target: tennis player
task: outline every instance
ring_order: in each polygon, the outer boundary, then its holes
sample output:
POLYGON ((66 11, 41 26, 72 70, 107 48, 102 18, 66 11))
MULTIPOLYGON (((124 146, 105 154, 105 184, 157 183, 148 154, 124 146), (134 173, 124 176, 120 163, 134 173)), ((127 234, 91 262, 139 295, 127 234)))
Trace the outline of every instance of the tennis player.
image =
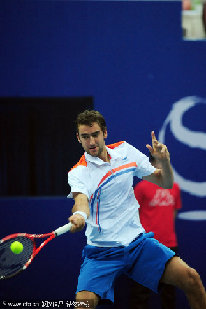
POLYGON ((96 307, 100 299, 109 299, 114 302, 114 280, 123 273, 144 286, 158 293, 159 283, 171 284, 183 290, 192 309, 206 309, 206 293, 198 273, 190 267, 171 250, 153 238, 154 233, 146 233, 140 222, 138 212, 138 203, 135 198, 132 185, 134 175, 165 188, 173 188, 173 174, 170 162, 170 155, 166 146, 157 141, 154 132, 151 133, 152 145, 146 146, 161 168, 157 169, 150 164, 148 157, 126 142, 120 142, 106 146, 107 130, 105 119, 98 111, 85 111, 77 116, 77 138, 86 152, 68 174, 68 182, 71 188, 70 196, 75 201, 69 221, 73 224, 72 233, 82 230, 87 222, 86 234, 87 238, 87 244, 83 250, 84 260, 80 270, 76 296, 76 300, 93 300, 92 308, 96 307))

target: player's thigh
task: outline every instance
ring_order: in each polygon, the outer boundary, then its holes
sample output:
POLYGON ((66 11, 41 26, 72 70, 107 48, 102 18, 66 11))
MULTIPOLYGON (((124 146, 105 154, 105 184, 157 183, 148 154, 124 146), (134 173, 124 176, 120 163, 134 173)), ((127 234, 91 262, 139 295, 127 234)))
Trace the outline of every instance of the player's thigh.
POLYGON ((168 261, 166 265, 165 270, 161 279, 160 282, 173 285, 178 287, 182 289, 187 286, 188 281, 191 276, 195 271, 195 270, 189 267, 183 260, 176 256, 175 256, 168 261))
MULTIPOLYGON (((100 299, 100 297, 96 294, 92 292, 83 290, 84 291, 77 292, 76 297, 76 301, 79 302, 79 306, 80 305, 80 301, 81 302, 87 303, 88 301, 89 307, 90 308, 96 308, 97 305, 100 299)), ((77 307, 79 308, 81 307, 77 307)))

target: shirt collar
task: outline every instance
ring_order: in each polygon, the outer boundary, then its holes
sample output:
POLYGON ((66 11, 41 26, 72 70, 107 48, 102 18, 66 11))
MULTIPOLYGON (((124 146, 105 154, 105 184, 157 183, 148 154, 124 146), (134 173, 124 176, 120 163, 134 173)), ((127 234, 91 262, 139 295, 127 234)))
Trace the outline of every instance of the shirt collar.
MULTIPOLYGON (((86 160, 92 163, 94 163, 98 165, 102 165, 106 163, 107 163, 109 162, 105 162, 98 157, 94 157, 89 154, 85 152, 85 156, 86 160)), ((122 156, 113 149, 109 148, 106 146, 107 151, 111 158, 111 160, 116 160, 114 159, 122 158, 122 156)))
POLYGON ((114 160, 120 158, 122 158, 122 156, 114 149, 109 148, 106 146, 107 151, 113 161, 114 160))

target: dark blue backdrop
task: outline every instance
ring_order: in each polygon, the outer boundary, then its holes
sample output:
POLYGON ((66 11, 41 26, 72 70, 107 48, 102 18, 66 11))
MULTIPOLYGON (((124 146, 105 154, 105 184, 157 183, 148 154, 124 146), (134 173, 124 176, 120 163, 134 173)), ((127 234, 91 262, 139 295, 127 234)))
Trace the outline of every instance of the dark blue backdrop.
MULTIPOLYGON (((176 122, 177 134, 170 127, 172 116, 165 129, 165 141, 171 153, 172 164, 183 178, 182 186, 183 212, 200 210, 205 211, 206 192, 205 185, 205 147, 200 138, 192 135, 191 139, 197 139, 197 145, 191 145, 188 140, 183 141, 187 133, 201 133, 205 139, 206 124, 205 120, 206 110, 205 102, 206 94, 205 87, 206 41, 183 41, 181 25, 181 2, 163 1, 97 2, 89 1, 82 2, 58 1, 28 1, 1 1, 0 20, 0 96, 94 96, 95 107, 104 114, 107 121, 109 134, 108 143, 125 139, 146 153, 145 145, 150 142, 150 133, 153 129, 158 135, 166 118, 174 107, 174 103, 186 97, 192 96, 195 103, 189 110, 189 98, 186 102, 187 111, 180 118, 180 127, 176 122), (202 188, 199 194, 192 192, 189 185, 189 181, 202 188), (179 138, 179 133, 183 134, 183 138, 179 138)), ((28 272, 12 281, 1 284, 1 298, 16 298, 16 287, 22 286, 19 297, 42 298, 57 298, 72 297, 80 260, 80 252, 84 242, 83 235, 79 234, 74 236, 64 236, 48 249, 49 253, 42 254, 28 272), (56 279, 52 288, 46 289, 45 284, 51 285, 51 276, 56 279), (44 269, 50 253, 49 267, 44 269), (65 258, 64 244, 68 245, 65 258), (65 265, 61 262, 61 258, 67 261, 65 265), (30 282, 34 274, 34 283, 30 282)), ((64 199, 57 200, 9 200, 1 199, 1 235, 28 228, 28 232, 45 232, 49 229, 64 223, 70 211, 71 202, 64 199)), ((206 285, 205 258, 205 212, 192 214, 192 220, 177 218, 177 227, 181 254, 188 263, 199 271, 206 285)), ((180 295, 181 308, 187 308, 184 298, 180 295)))

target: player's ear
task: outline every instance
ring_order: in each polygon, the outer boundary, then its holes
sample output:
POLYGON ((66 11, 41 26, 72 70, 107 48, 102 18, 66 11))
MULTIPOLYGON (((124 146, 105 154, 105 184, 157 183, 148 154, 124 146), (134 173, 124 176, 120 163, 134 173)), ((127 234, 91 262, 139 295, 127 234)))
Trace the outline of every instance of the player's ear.
POLYGON ((78 132, 76 134, 77 139, 79 142, 80 144, 81 142, 81 140, 80 140, 78 132))
POLYGON ((104 140, 105 139, 106 139, 108 135, 107 131, 106 127, 103 133, 104 140))

